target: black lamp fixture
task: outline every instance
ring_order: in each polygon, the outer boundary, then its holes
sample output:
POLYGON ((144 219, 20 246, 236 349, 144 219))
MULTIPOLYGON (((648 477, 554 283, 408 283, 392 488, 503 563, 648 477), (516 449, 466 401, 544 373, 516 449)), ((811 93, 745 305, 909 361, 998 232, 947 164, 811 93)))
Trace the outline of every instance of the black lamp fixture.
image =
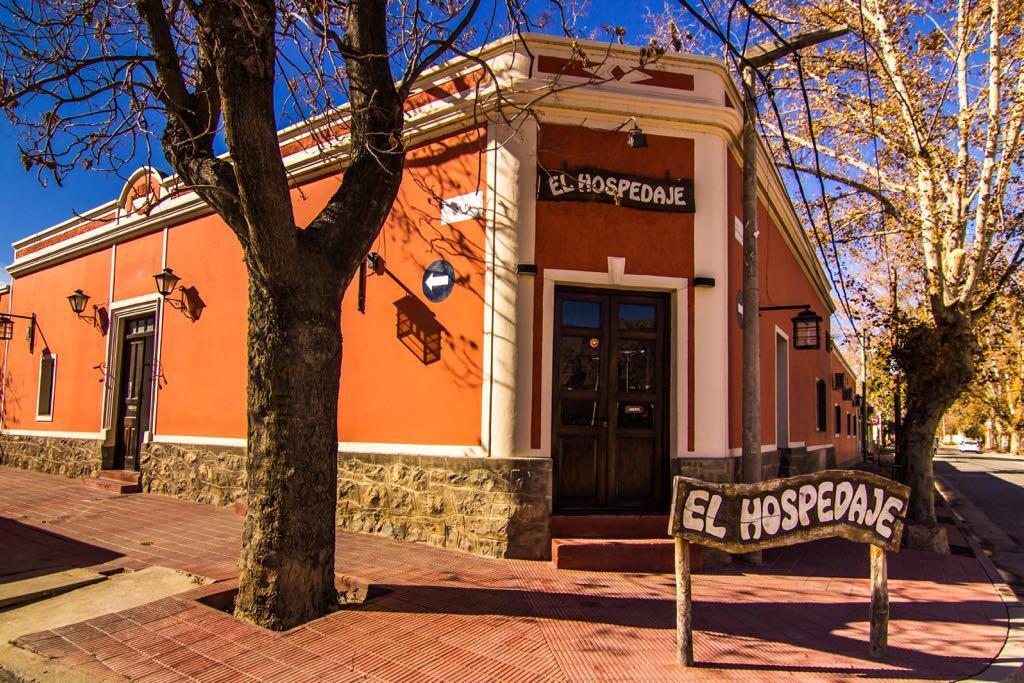
POLYGON ((4 315, 0 315, 0 341, 12 340, 13 336, 14 321, 11 318, 4 315))
POLYGON ((821 342, 820 325, 822 317, 813 312, 809 304, 787 306, 761 306, 759 311, 786 310, 801 310, 792 320, 793 328, 793 348, 797 350, 815 350, 821 348, 821 342))
POLYGON ((100 333, 105 335, 107 331, 109 323, 109 319, 106 309, 100 307, 94 304, 92 307, 93 313, 85 316, 84 312, 90 298, 88 294, 84 293, 82 289, 76 289, 72 294, 67 297, 72 310, 78 317, 92 324, 100 333))
POLYGON ((153 276, 155 280, 157 290, 159 294, 165 298, 174 292, 181 277, 174 274, 172 269, 165 267, 161 272, 153 276))
POLYGON ((90 298, 89 295, 85 294, 82 289, 76 289, 72 294, 67 297, 73 312, 77 315, 81 316, 90 298))
POLYGON ((195 287, 186 287, 178 285, 181 279, 171 268, 165 267, 161 272, 153 275, 157 291, 171 307, 181 312, 188 319, 194 322, 198 320, 205 306, 195 287), (176 291, 180 293, 177 298, 170 298, 176 291))
POLYGON ((630 116, 624 122, 614 129, 613 133, 619 131, 628 123, 632 120, 633 126, 629 131, 627 141, 627 146, 631 148, 648 148, 648 140, 646 135, 639 126, 635 116, 630 116))
POLYGON ((794 344, 794 349, 819 349, 821 345, 820 340, 820 324, 823 318, 809 309, 802 311, 792 319, 793 324, 794 344))

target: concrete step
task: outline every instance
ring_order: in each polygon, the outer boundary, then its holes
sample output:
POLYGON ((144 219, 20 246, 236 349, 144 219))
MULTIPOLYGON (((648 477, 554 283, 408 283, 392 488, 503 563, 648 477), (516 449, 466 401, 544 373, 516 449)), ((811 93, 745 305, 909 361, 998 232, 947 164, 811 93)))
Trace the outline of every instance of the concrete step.
POLYGON ((571 538, 575 539, 586 538, 624 539, 668 539, 668 515, 553 515, 550 520, 552 538, 571 538))
POLYGON ((5 609, 18 605, 34 602, 76 589, 85 586, 105 581, 108 577, 99 573, 79 568, 74 568, 66 570, 0 584, 0 609, 5 609))
MULTIPOLYGON (((552 563, 556 568, 592 571, 640 572, 674 572, 674 541, 670 539, 602 539, 578 538, 554 538, 552 542, 552 563)), ((691 561, 692 570, 699 569, 699 556, 695 553, 691 561)))
POLYGON ((141 472, 134 470, 117 470, 112 469, 108 470, 101 470, 98 477, 109 479, 116 480, 128 483, 133 483, 138 484, 141 480, 141 472))
POLYGON ((138 471, 115 470, 101 470, 97 478, 83 480, 86 486, 119 494, 137 493, 141 491, 141 475, 138 471))

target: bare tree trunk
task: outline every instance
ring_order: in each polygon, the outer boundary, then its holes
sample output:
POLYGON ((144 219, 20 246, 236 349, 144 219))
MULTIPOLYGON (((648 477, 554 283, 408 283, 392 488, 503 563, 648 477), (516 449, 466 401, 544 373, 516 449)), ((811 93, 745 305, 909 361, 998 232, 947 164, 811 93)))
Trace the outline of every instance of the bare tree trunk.
POLYGON ((335 587, 335 524, 337 480, 337 415, 342 342, 340 328, 341 274, 324 271, 310 274, 297 286, 265 281, 250 272, 248 320, 248 435, 247 481, 248 501, 240 563, 243 568, 235 615, 274 630, 284 630, 327 613, 337 602, 335 587))
POLYGON ((949 550, 944 537, 937 529, 934 505, 934 480, 933 459, 935 451, 935 436, 939 420, 970 382, 975 372, 976 339, 971 329, 969 314, 958 309, 949 309, 940 327, 918 322, 913 324, 902 338, 897 357, 906 381, 906 411, 897 440, 897 449, 907 463, 906 482, 911 488, 908 520, 927 529, 924 533, 908 533, 907 543, 928 550, 949 550))

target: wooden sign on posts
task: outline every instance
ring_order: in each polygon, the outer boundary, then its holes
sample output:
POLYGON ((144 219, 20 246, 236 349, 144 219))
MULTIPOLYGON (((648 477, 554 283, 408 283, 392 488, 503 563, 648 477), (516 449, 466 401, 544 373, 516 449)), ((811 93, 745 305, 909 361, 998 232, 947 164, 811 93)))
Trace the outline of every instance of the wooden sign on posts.
POLYGON ((812 474, 752 484, 720 484, 677 476, 674 481, 669 533, 675 540, 675 570, 677 589, 677 656, 679 663, 687 666, 693 663, 689 545, 693 543, 737 554, 834 537, 843 537, 855 542, 870 544, 870 565, 872 596, 870 616, 871 632, 870 654, 874 657, 883 657, 887 648, 888 600, 886 550, 898 552, 910 491, 906 486, 870 473, 855 471, 828 470, 812 474))

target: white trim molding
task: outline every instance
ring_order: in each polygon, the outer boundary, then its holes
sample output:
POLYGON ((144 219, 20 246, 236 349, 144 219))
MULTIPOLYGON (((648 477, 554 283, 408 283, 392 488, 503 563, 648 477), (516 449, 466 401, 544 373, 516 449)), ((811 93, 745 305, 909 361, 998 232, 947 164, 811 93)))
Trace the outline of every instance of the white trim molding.
POLYGON ((106 370, 103 383, 103 409, 101 413, 100 431, 107 446, 112 446, 116 437, 117 403, 115 399, 117 394, 116 380, 121 366, 123 347, 121 343, 124 333, 125 321, 130 318, 152 313, 155 317, 154 324, 154 348, 150 415, 144 432, 148 433, 147 441, 156 440, 157 395, 159 391, 159 360, 158 351, 162 326, 163 306, 163 297, 157 293, 116 301, 112 301, 109 305, 110 314, 105 357, 106 370))
MULTIPOLYGON (((486 451, 480 445, 445 445, 363 442, 338 442, 338 453, 345 454, 417 455, 445 457, 486 457, 486 451)), ((154 443, 223 447, 247 448, 247 438, 185 435, 172 435, 156 434, 152 437, 154 443)))
POLYGON ((552 390, 555 288, 559 285, 631 290, 663 291, 671 294, 670 309, 671 313, 670 340, 671 355, 669 409, 669 455, 674 458, 683 457, 688 454, 688 337, 688 278, 629 274, 625 272, 626 267, 625 258, 608 256, 608 272, 598 272, 551 269, 543 269, 543 306, 541 394, 541 447, 537 456, 552 457, 552 390))
POLYGON ((57 354, 41 352, 39 358, 39 367, 35 405, 35 422, 52 422, 54 413, 57 377, 57 354), (43 368, 43 361, 48 358, 52 359, 50 383, 49 412, 45 414, 39 413, 40 392, 42 388, 43 368))
POLYGON ((3 435, 34 437, 59 438, 91 440, 99 440, 103 437, 102 433, 66 431, 56 430, 11 429, 5 429, 1 431, 3 435))

